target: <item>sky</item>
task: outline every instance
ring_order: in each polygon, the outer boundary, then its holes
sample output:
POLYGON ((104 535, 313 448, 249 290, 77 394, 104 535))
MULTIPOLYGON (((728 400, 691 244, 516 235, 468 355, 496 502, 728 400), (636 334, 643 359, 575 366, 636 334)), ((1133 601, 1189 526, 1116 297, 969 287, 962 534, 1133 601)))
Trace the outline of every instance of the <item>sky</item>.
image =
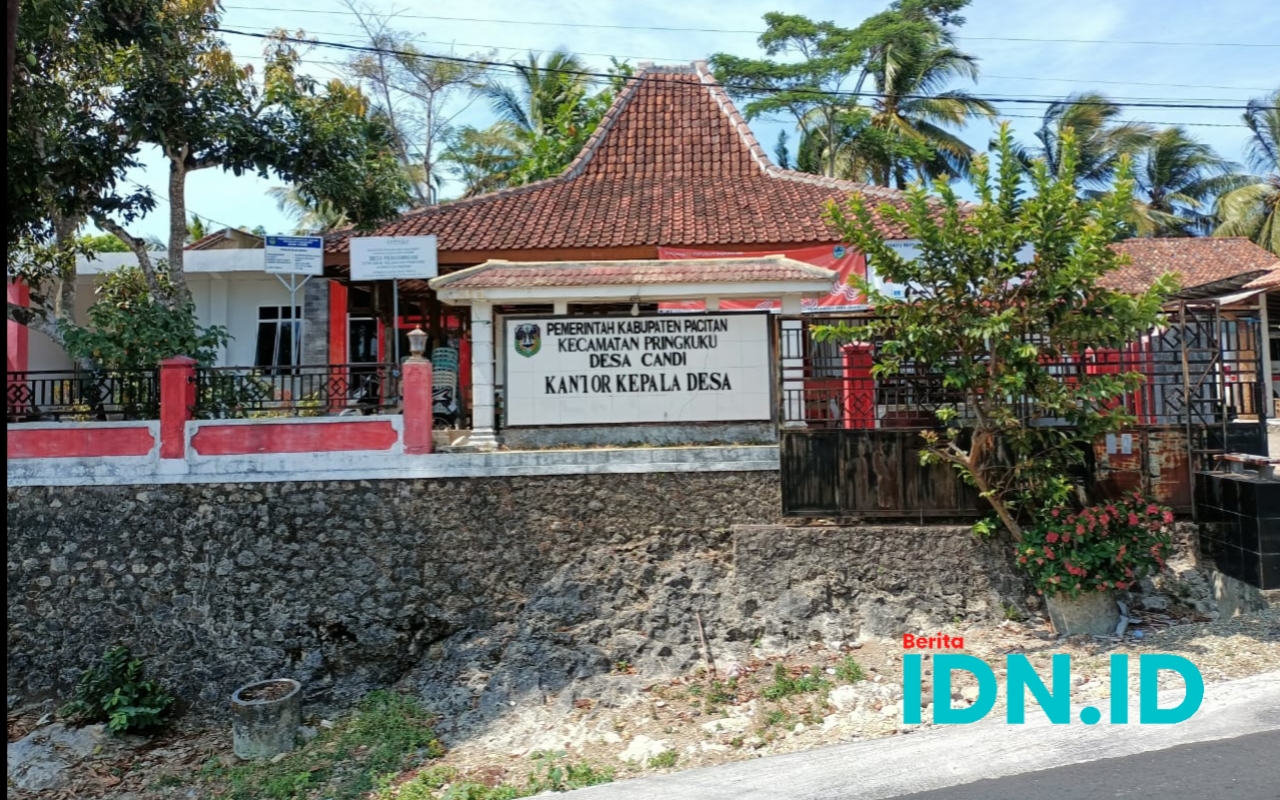
MULTIPOLYGON (((1043 100, 1087 90, 1100 91, 1121 102, 1202 102, 1243 105, 1280 84, 1280 3, 1251 0, 1075 0, 1069 4, 1036 0, 975 0, 964 14, 968 22, 958 32, 958 45, 980 58, 980 81, 965 88, 978 96, 1043 100)), ((583 55, 593 70, 604 71, 611 55, 630 62, 687 63, 719 51, 749 57, 762 55, 755 41, 765 12, 782 10, 851 27, 885 7, 888 1, 779 0, 638 0, 585 2, 570 0, 470 0, 466 2, 355 0, 361 8, 397 17, 393 27, 413 34, 423 51, 508 61, 561 47, 583 55)), ((208 170, 188 176, 187 210, 208 220, 211 228, 263 226, 268 232, 289 232, 293 226, 266 192, 280 182, 208 170)), ((263 33, 279 26, 324 41, 361 44, 356 19, 341 0, 224 0, 223 29, 263 33)), ((1181 124, 1223 156, 1240 162, 1247 136, 1238 111, 1130 108, 1126 118, 1164 124, 1181 124)), ((320 46, 306 54, 306 71, 321 80, 343 75, 346 54, 320 46)), ((996 103, 1020 139, 1030 139, 1044 104, 996 103)), ((168 169, 157 153, 147 153, 144 166, 129 177, 165 197, 168 169)), ((457 122, 483 127, 494 120, 484 103, 461 95, 456 102, 457 122)), ((262 40, 226 34, 227 43, 239 60, 261 65, 262 40)), ((780 130, 795 131, 791 120, 759 120, 750 123, 758 139, 770 153, 780 130)), ((131 228, 136 235, 167 235, 167 208, 164 204, 131 228)), ((984 150, 994 127, 984 120, 959 133, 973 146, 984 150)), ((446 183, 442 197, 456 196, 460 187, 446 183)))

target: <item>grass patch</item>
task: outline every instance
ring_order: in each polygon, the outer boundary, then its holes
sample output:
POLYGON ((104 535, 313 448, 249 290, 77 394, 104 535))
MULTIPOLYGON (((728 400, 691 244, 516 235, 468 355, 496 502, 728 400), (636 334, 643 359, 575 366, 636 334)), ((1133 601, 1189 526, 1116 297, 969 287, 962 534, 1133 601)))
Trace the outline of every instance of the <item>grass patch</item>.
POLYGON ((798 677, 793 677, 783 663, 775 664, 774 682, 763 689, 761 693, 764 698, 775 701, 800 694, 829 690, 832 685, 822 677, 821 670, 817 667, 812 667, 810 671, 798 677))
POLYGON ((431 727, 434 718, 412 699, 386 691, 370 693, 362 702, 353 715, 277 762, 258 762, 228 767, 212 761, 200 774, 211 790, 207 796, 221 800, 302 800, 320 796, 333 800, 357 800, 384 782, 384 776, 397 774, 443 754, 443 748, 431 727))
POLYGON ((679 756, 675 750, 666 750, 648 759, 648 767, 655 768, 670 769, 675 767, 679 756))
POLYGON ((863 669, 854 658, 850 656, 846 656, 836 668, 836 677, 841 681, 845 683, 855 683, 865 679, 865 675, 863 669))
POLYGON ((524 785, 505 783, 492 786, 472 781, 457 782, 459 775, 456 769, 444 765, 429 768, 397 786, 384 782, 377 795, 378 800, 513 800, 549 792, 563 792, 611 782, 614 776, 613 769, 597 767, 587 762, 575 763, 566 761, 566 753, 538 751, 532 754, 533 767, 524 785))

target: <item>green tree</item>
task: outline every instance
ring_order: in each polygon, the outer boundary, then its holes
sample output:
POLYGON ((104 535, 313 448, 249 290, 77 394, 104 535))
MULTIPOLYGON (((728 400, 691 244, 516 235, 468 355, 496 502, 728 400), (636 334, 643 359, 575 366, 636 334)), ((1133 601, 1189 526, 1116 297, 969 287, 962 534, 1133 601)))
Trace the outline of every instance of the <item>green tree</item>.
POLYGON ((524 62, 511 62, 516 74, 514 84, 493 80, 479 90, 500 119, 487 129, 462 128, 447 152, 451 171, 465 182, 467 196, 557 176, 573 161, 602 120, 617 94, 632 74, 631 66, 613 59, 607 72, 613 77, 608 88, 591 95, 583 62, 576 56, 559 49, 543 58, 531 52, 524 62))
POLYGON ((130 252, 130 248, 113 235, 107 234, 88 234, 79 236, 78 243, 86 252, 99 253, 130 252))
MULTIPOLYGON (((221 327, 204 328, 196 322, 194 305, 189 299, 177 307, 160 301, 151 292, 148 279, 138 266, 119 268, 106 274, 97 288, 95 302, 88 308, 88 326, 66 326, 64 331, 66 350, 72 357, 104 369, 129 371, 154 369, 161 360, 177 355, 185 355, 195 359, 200 366, 213 366, 218 348, 228 343, 228 333, 221 327)), ((159 280, 163 282, 168 278, 161 273, 159 280)))
POLYGON ((747 101, 743 111, 749 119, 782 111, 793 116, 803 138, 799 151, 821 156, 820 173, 832 177, 854 177, 874 172, 873 164, 880 164, 879 177, 886 183, 893 169, 883 169, 886 158, 891 164, 907 156, 918 161, 923 153, 938 158, 937 144, 964 153, 953 137, 932 135, 956 118, 956 108, 963 107, 962 119, 982 110, 965 94, 949 92, 945 102, 911 105, 903 95, 908 85, 924 91, 938 90, 953 77, 964 75, 973 59, 951 48, 948 27, 964 24, 958 13, 969 0, 899 0, 854 28, 845 28, 828 21, 816 22, 800 15, 773 12, 765 15, 766 30, 757 41, 769 58, 751 59, 718 52, 709 59, 714 72, 730 93, 747 101), (860 109, 860 96, 869 78, 883 90, 902 92, 874 109, 860 109), (933 150, 922 151, 914 142, 933 142, 933 150), (880 114, 878 126, 869 125, 870 113, 880 114))
POLYGON ((885 47, 873 70, 878 95, 872 104, 871 126, 894 135, 900 140, 920 145, 926 157, 889 153, 867 158, 876 173, 876 184, 888 185, 891 177, 898 189, 906 188, 909 172, 914 171, 916 178, 956 177, 966 175, 974 150, 947 128, 964 126, 970 119, 995 116, 995 108, 988 102, 961 90, 945 88, 956 78, 976 81, 978 74, 977 59, 951 45, 943 35, 927 35, 885 47))
MULTIPOLYGON (((879 342, 872 374, 881 379, 905 373, 937 375, 950 399, 936 410, 939 428, 922 434, 925 462, 951 464, 991 504, 1000 525, 1019 541, 1028 515, 1064 503, 1069 495, 1068 470, 1099 435, 1128 421, 1109 402, 1142 381, 1138 374, 1081 375, 1072 383, 1053 375, 1050 363, 1081 355, 1086 348, 1120 348, 1157 323, 1163 297, 1175 287, 1166 275, 1144 294, 1133 296, 1102 288, 1098 280, 1118 266, 1120 257, 1108 246, 1123 229, 1133 190, 1127 160, 1118 163, 1115 190, 1093 201, 1077 195, 1075 180, 1076 157, 1072 133, 1065 134, 1057 171, 1037 160, 1029 173, 1032 193, 1024 197, 1024 178, 1007 125, 1002 124, 996 146, 1000 166, 993 172, 986 155, 975 158, 971 172, 979 201, 967 208, 947 181, 938 181, 938 199, 918 184, 908 191, 908 208, 880 207, 878 213, 921 242, 918 259, 905 260, 886 244, 865 198, 855 196, 845 209, 832 204, 828 215, 844 240, 865 253, 881 277, 914 288, 908 300, 892 300, 861 279, 859 287, 876 301, 880 314, 866 329, 831 326, 819 329, 819 336, 879 342), (1027 245, 1034 249, 1034 262, 1022 264, 1017 256, 1027 245), (1040 423, 1063 419, 1066 425, 1040 423)), ((989 532, 997 527, 985 522, 977 528, 989 532)))
POLYGON ((521 163, 523 144, 516 126, 505 122, 499 122, 483 129, 467 125, 456 130, 447 147, 444 157, 448 172, 463 184, 463 198, 470 197, 504 188, 511 184, 515 171, 521 163))
POLYGON ((422 51, 413 41, 416 35, 395 29, 395 14, 381 14, 352 0, 343 2, 355 16, 372 51, 358 54, 347 63, 348 71, 371 99, 373 114, 387 124, 393 149, 409 176, 415 203, 422 204, 434 203, 447 170, 444 154, 455 134, 455 120, 470 104, 456 102, 463 94, 481 86, 486 68, 479 63, 492 54, 474 54, 467 60, 442 57, 422 51))
POLYGON ((304 197, 339 203, 356 226, 367 229, 396 214, 409 198, 402 171, 391 150, 385 126, 371 117, 359 91, 335 81, 323 86, 299 74, 296 41, 280 35, 270 44, 261 82, 248 67, 237 65, 217 35, 218 7, 208 0, 142 0, 122 5, 112 0, 79 4, 51 0, 24 17, 19 43, 24 65, 40 64, 15 82, 14 119, 9 128, 9 275, 32 286, 32 308, 8 307, 8 316, 65 344, 62 332, 73 325, 75 258, 84 251, 73 235, 86 218, 130 246, 153 300, 173 309, 190 308, 182 267, 188 226, 185 198, 185 177, 195 170, 216 168, 289 180, 304 197), (153 259, 149 242, 128 232, 127 225, 155 204, 148 191, 125 192, 119 188, 143 146, 157 146, 169 161, 167 258, 153 259))
POLYGON ((268 194, 276 200, 278 208, 292 219, 296 225, 295 233, 304 235, 309 234, 321 234, 347 227, 350 223, 345 213, 327 200, 316 201, 301 196, 295 189, 288 187, 274 187, 268 190, 268 194))
POLYGON ((1242 119, 1252 135, 1246 149, 1246 163, 1256 173, 1246 184, 1222 195, 1218 201, 1215 215, 1218 223, 1214 236, 1245 236, 1274 254, 1280 255, 1280 88, 1268 96, 1251 100, 1242 119))
POLYGON ((1048 106, 1044 112, 1041 125, 1034 134, 1036 141, 1034 145, 1015 148, 1015 154, 1028 171, 1035 160, 1043 160, 1052 174, 1060 174, 1065 162, 1065 143, 1070 130, 1077 150, 1074 168, 1074 179, 1082 189, 1095 191, 1106 189, 1115 177, 1121 158, 1133 154, 1149 143, 1152 133, 1151 126, 1141 123, 1120 121, 1122 109, 1102 94, 1085 91, 1048 106))
POLYGON ((1210 146, 1194 139, 1183 128, 1175 126, 1156 132, 1135 155, 1135 170, 1136 192, 1131 221, 1139 236, 1185 236, 1209 232, 1212 228, 1212 210, 1216 197, 1242 184, 1242 177, 1233 173, 1235 165, 1217 155, 1210 146))

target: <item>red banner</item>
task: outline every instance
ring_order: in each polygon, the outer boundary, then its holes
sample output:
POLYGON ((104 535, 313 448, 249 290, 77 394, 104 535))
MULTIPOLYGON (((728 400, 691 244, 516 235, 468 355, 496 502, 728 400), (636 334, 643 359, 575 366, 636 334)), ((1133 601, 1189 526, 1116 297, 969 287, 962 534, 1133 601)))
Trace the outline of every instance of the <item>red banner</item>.
MULTIPOLYGON (((832 270, 834 274, 830 292, 821 299, 803 299, 803 310, 809 312, 866 309, 867 299, 848 282, 851 275, 866 276, 866 261, 863 254, 841 245, 823 245, 814 247, 769 251, 753 251, 705 250, 659 247, 658 254, 660 259, 732 258, 782 255, 798 261, 832 270)), ((779 310, 779 300, 725 300, 720 303, 720 310, 779 310)), ((660 304, 660 312, 705 311, 704 301, 686 301, 660 304)))

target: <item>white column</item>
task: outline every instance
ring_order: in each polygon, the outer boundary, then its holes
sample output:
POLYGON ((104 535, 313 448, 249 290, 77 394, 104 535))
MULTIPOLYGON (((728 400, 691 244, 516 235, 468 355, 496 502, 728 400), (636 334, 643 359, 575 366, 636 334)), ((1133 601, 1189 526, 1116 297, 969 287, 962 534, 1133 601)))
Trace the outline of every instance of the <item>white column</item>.
POLYGON ((804 400, 803 396, 804 382, 804 340, 803 321, 799 319, 782 319, 781 323, 780 350, 783 394, 782 411, 783 416, 782 423, 783 427, 804 427, 804 400))
POLYGON ((558 316, 563 316, 568 314, 568 301, 555 301, 553 305, 553 313, 558 316))
POLYGON ((720 310, 720 297, 710 296, 705 299, 705 309, 709 312, 715 312, 720 310))
POLYGON ((495 421, 494 325, 492 305, 487 302, 475 302, 471 308, 472 415, 472 431, 468 444, 478 449, 495 449, 497 445, 494 427, 495 421))
MULTIPOLYGON (((209 282, 209 314, 206 327, 218 326, 229 329, 228 320, 228 281, 217 275, 210 275, 209 282)), ((217 350, 217 366, 234 366, 227 363, 228 357, 227 344, 221 344, 217 350)), ((247 336, 256 337, 256 327, 247 336)))

